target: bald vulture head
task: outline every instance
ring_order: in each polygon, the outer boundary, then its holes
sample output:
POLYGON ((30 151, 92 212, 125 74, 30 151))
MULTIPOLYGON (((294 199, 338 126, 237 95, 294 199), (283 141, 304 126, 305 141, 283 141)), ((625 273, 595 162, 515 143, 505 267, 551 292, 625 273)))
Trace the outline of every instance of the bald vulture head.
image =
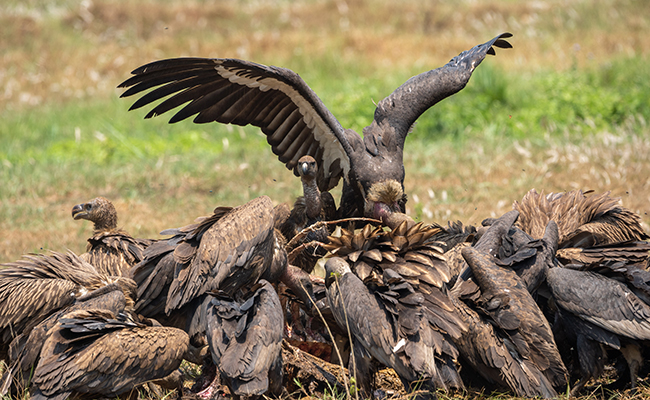
MULTIPOLYGON (((421 73, 411 78, 378 103, 371 124, 363 129, 363 137, 350 129, 345 129, 312 89, 294 72, 285 68, 264 65, 244 60, 221 58, 179 58, 156 61, 142 66, 132 71, 133 76, 118 86, 126 89, 121 98, 147 92, 131 106, 132 110, 162 99, 144 118, 149 118, 180 107, 169 123, 193 117, 195 123, 215 122, 257 126, 265 134, 273 152, 286 167, 298 174, 301 168, 296 168, 303 155, 313 156, 319 166, 316 178, 319 189, 324 192, 336 187, 343 177, 344 183, 338 214, 341 218, 364 215, 364 204, 374 184, 389 178, 403 187, 404 178, 403 151, 406 138, 417 119, 427 110, 440 101, 462 90, 468 82, 473 72, 488 54, 495 55, 495 48, 512 48, 507 40, 512 34, 503 33, 454 57, 444 66, 421 73)), ((400 204, 403 213, 405 204, 400 204)))
POLYGON ((112 230, 117 228, 117 213, 115 208, 109 200, 103 197, 97 197, 90 201, 89 202, 75 205, 72 209, 72 217, 76 220, 83 219, 88 220, 94 223, 94 228, 95 232, 112 230))

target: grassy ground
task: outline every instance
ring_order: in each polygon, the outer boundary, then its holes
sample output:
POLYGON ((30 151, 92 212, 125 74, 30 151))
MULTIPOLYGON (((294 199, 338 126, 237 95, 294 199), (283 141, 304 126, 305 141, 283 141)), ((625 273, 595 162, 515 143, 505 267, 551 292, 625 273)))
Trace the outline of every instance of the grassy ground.
POLYGON ((13 261, 23 253, 70 249, 81 253, 92 227, 69 217, 72 206, 102 194, 115 202, 122 227, 136 236, 157 237, 161 229, 184 225, 218 205, 236 205, 266 193, 276 202, 291 201, 300 193, 300 182, 276 160, 257 129, 185 122, 168 126, 166 117, 143 121, 144 111, 127 112, 131 100, 120 100, 116 87, 137 66, 155 59, 182 56, 235 57, 292 68, 302 76, 343 124, 360 132, 371 120, 376 103, 410 76, 442 65, 455 55, 504 31, 512 32, 514 49, 501 51, 481 64, 465 90, 435 106, 420 119, 404 150, 409 211, 421 220, 441 222, 458 219, 470 225, 504 213, 531 188, 547 191, 582 190, 611 191, 627 207, 639 213, 647 226, 650 221, 650 38, 650 12, 643 0, 463 1, 264 0, 224 1, 82 0, 27 1, 7 0, 0 4, 0 226, 0 262, 13 261))

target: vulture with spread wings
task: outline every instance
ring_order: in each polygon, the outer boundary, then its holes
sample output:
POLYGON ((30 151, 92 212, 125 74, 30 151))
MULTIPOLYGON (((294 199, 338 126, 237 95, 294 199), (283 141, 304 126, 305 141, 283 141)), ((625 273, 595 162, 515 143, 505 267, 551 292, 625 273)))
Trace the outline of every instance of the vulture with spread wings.
MULTIPOLYGON (((367 204, 366 195, 373 185, 381 181, 396 181, 403 188, 404 173, 403 160, 403 148, 406 137, 421 114, 438 102, 464 88, 474 70, 488 54, 495 55, 494 47, 511 48, 511 44, 504 39, 511 37, 511 33, 503 33, 489 41, 461 53, 442 67, 414 76, 377 104, 373 122, 363 130, 363 137, 349 129, 344 129, 309 86, 292 70, 235 59, 181 58, 162 60, 143 65, 132 72, 133 76, 118 86, 127 89, 120 97, 128 97, 152 89, 133 104, 131 109, 136 109, 161 99, 165 99, 147 114, 147 119, 188 103, 170 119, 171 124, 195 115, 194 123, 220 122, 260 127, 273 151, 289 170, 294 169, 302 155, 313 156, 319 166, 317 181, 321 191, 327 191, 336 186, 342 176, 344 183, 339 210, 340 217, 367 215, 373 211, 373 204, 367 204)), ((405 197, 398 206, 404 211, 405 197)))

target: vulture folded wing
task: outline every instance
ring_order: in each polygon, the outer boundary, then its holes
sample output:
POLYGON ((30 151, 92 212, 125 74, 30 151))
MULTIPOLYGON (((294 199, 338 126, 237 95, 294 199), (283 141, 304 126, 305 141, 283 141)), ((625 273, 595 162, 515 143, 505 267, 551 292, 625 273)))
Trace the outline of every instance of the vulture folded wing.
POLYGON ((514 334, 513 339, 520 336, 530 349, 530 358, 543 372, 554 387, 560 387, 566 384, 567 371, 560 356, 549 324, 545 317, 521 280, 514 271, 508 268, 498 266, 490 255, 481 252, 474 248, 469 247, 462 250, 462 254, 472 271, 477 283, 481 289, 484 307, 487 312, 494 320, 497 326, 506 331, 512 330, 514 334))
POLYGON ((44 396, 55 396, 61 393, 76 392, 112 397, 130 390, 136 386, 147 381, 163 378, 179 367, 189 343, 188 335, 179 329, 163 327, 147 327, 120 319, 110 311, 98 310, 82 310, 66 314, 44 344, 40 360, 34 374, 34 384, 44 396))
POLYGON ((328 190, 336 186, 340 177, 348 172, 350 167, 348 155, 351 151, 346 135, 340 124, 309 86, 292 70, 234 59, 179 58, 158 61, 139 67, 131 73, 135 75, 118 86, 128 88, 121 97, 131 96, 156 87, 134 103, 131 109, 136 109, 171 95, 148 113, 146 118, 156 116, 189 102, 171 118, 170 124, 195 115, 194 123, 218 122, 245 125, 250 124, 261 128, 274 152, 289 170, 293 170, 299 158, 305 155, 312 155, 322 167, 318 179, 320 190, 328 190))
POLYGON ((553 398, 557 397, 557 393, 539 368, 534 363, 527 360, 513 349, 509 349, 505 342, 504 338, 500 337, 493 325, 483 320, 476 312, 459 300, 453 299, 459 313, 469 328, 455 341, 462 356, 472 367, 476 371, 489 381, 511 389, 517 396, 526 397, 536 397, 553 398))
MULTIPOLYGON (((166 312, 179 308, 199 296, 211 290, 222 290, 232 295, 238 288, 248 283, 255 282, 260 278, 271 261, 274 242, 274 230, 273 206, 271 201, 267 196, 262 196, 235 208, 216 222, 202 235, 189 263, 178 266, 168 294, 166 312)), ((180 244, 175 253, 182 249, 180 244)))
POLYGON ((563 268, 553 268, 547 272, 547 280, 554 298, 559 307, 582 319, 590 322, 599 327, 622 336, 634 339, 645 340, 650 340, 650 306, 637 297, 625 284, 590 271, 581 271, 563 268))
POLYGON ((248 300, 252 299, 253 303, 249 308, 246 301, 242 304, 215 299, 212 303, 218 306, 207 311, 207 334, 219 371, 229 380, 233 394, 250 396, 264 394, 270 386, 269 374, 278 374, 277 368, 282 364, 280 355, 283 329, 283 320, 282 307, 277 294, 268 281, 260 280, 261 285, 248 300), (230 326, 224 329, 224 324, 230 326))

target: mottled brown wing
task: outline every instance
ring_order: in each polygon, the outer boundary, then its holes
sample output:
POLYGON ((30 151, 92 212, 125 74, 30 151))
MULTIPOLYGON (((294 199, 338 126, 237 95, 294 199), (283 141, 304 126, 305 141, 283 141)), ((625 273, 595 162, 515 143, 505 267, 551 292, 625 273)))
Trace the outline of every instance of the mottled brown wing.
MULTIPOLYGON (((274 219, 272 201, 266 196, 262 196, 235 208, 209 228, 202 236, 193 256, 191 262, 180 266, 170 287, 166 308, 167 313, 182 306, 198 296, 212 290, 222 290, 231 294, 243 285, 257 281, 271 262, 274 237, 273 230, 274 219)), ((180 247, 175 252, 179 251, 180 247)))
POLYGON ((289 170, 293 170, 299 158, 305 155, 312 155, 321 166, 318 179, 320 190, 329 190, 336 185, 341 176, 348 174, 350 166, 349 156, 351 149, 344 131, 340 124, 309 86, 294 71, 235 59, 178 58, 158 61, 139 67, 131 73, 135 75, 118 86, 127 89, 120 97, 127 97, 154 88, 133 104, 131 109, 136 109, 161 99, 167 98, 147 114, 146 118, 156 116, 189 102, 171 118, 170 124, 195 115, 194 123, 220 122, 241 125, 253 125, 261 128, 274 152, 289 170))
POLYGON ((15 262, 3 264, 5 268, 0 269, 0 327, 2 334, 2 342, 7 343, 16 335, 22 332, 26 327, 35 325, 52 312, 74 302, 75 298, 86 292, 84 287, 99 286, 104 278, 95 271, 93 267, 72 253, 65 254, 53 252, 49 255, 25 255, 22 259, 15 262))
POLYGON ((644 340, 650 340, 650 306, 637 297, 625 284, 590 271, 580 271, 563 268, 554 268, 548 271, 548 283, 556 303, 563 309, 610 332, 629 338, 644 340))
POLYGON ((481 318, 478 313, 459 300, 452 298, 459 314, 467 324, 468 328, 455 342, 464 360, 470 364, 473 370, 477 372, 489 381, 503 387, 510 388, 517 396, 526 397, 556 398, 557 394, 552 385, 536 365, 525 358, 513 354, 504 341, 497 333, 494 326, 481 318))
POLYGON ((119 320, 111 312, 100 310, 81 310, 66 314, 44 344, 40 360, 34 374, 33 383, 42 394, 48 397, 73 392, 112 397, 125 392, 144 382, 165 377, 180 366, 183 355, 187 350, 189 339, 186 333, 178 329, 163 327, 146 327, 119 320))
POLYGON ((525 195, 520 203, 515 202, 514 208, 520 211, 521 215, 518 224, 521 228, 535 238, 541 238, 548 220, 553 220, 558 224, 559 236, 559 248, 572 247, 588 247, 637 240, 646 240, 648 236, 641 227, 641 220, 639 216, 619 204, 620 199, 611 197, 609 192, 587 196, 585 192, 578 190, 562 193, 551 193, 547 195, 537 192, 533 189, 525 195))
POLYGON ((100 273, 112 276, 128 276, 129 271, 132 267, 143 259, 143 252, 145 248, 136 239, 125 233, 121 232, 101 232, 88 239, 87 253, 80 255, 86 261, 95 267, 100 273))
POLYGON ((126 304, 126 300, 123 292, 114 286, 115 290, 88 299, 84 301, 78 301, 51 314, 27 333, 23 342, 15 340, 10 344, 13 348, 11 359, 12 364, 16 363, 19 367, 18 373, 22 373, 22 377, 28 377, 38 361, 43 345, 48 337, 48 333, 59 321, 63 316, 77 310, 100 309, 109 311, 114 315, 124 312, 126 304), (18 342, 15 346, 13 342, 18 342))

